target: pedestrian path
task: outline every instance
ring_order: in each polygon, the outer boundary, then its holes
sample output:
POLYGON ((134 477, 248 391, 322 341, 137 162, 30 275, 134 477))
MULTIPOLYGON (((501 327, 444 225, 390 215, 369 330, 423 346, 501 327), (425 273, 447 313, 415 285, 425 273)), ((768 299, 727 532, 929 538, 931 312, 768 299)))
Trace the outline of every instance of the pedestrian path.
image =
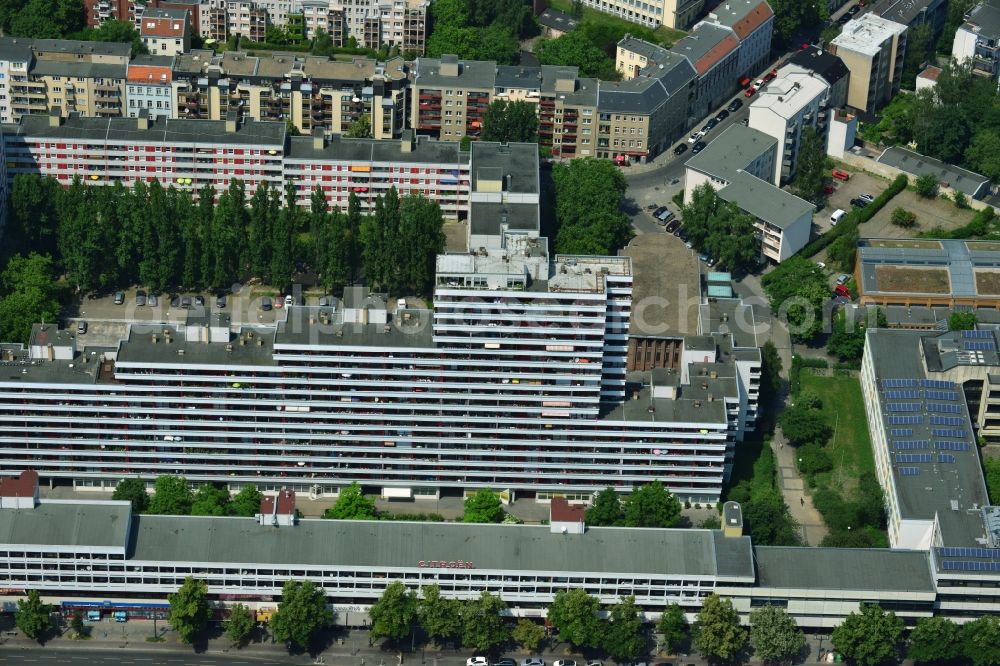
POLYGON ((779 428, 772 439, 771 446, 774 452, 778 473, 778 479, 783 496, 793 518, 799 525, 804 545, 818 546, 828 532, 821 515, 814 507, 811 495, 806 492, 804 481, 797 471, 794 447, 786 444, 785 439, 779 428))

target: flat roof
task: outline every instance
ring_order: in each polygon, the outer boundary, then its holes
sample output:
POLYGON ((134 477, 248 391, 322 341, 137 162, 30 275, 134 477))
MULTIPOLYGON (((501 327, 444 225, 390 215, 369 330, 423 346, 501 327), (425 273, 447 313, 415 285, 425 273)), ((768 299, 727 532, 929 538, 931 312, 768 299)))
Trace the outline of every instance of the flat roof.
POLYGON ((934 595, 935 587, 927 552, 909 550, 755 546, 753 549, 757 573, 757 586, 765 588, 820 590, 851 590, 881 592, 921 592, 934 595))
POLYGON ((858 253, 861 279, 859 285, 862 295, 880 295, 922 294, 940 297, 996 297, 1000 295, 980 292, 979 275, 1000 271, 1000 246, 994 242, 945 239, 912 241, 905 239, 887 239, 871 238, 858 241, 858 253), (897 289, 886 281, 889 277, 885 270, 906 271, 935 270, 940 274, 947 274, 947 285, 943 285, 943 290, 931 290, 929 285, 922 286, 912 280, 904 281, 905 285, 897 289), (883 278, 880 283, 880 271, 883 278))
POLYGON ((849 71, 841 58, 827 51, 815 47, 811 47, 806 49, 797 51, 792 57, 789 62, 815 72, 832 86, 849 75, 849 71))
POLYGON ((477 191, 479 182, 482 177, 496 178, 498 174, 504 180, 503 189, 507 193, 539 194, 539 186, 538 149, 535 143, 506 143, 473 141, 471 145, 471 172, 473 191, 477 191))
POLYGON ((989 185, 990 181, 987 177, 965 169, 915 152, 901 147, 891 147, 884 150, 881 155, 877 158, 877 162, 896 168, 910 175, 917 176, 928 174, 933 175, 938 181, 971 197, 976 198, 982 195, 982 190, 989 185))
POLYGON ((965 30, 990 38, 996 38, 1000 33, 1000 0, 984 0, 973 7, 965 16, 966 22, 961 27, 965 30))
POLYGON ((500 235, 504 228, 514 231, 532 233, 537 236, 540 228, 539 213, 539 206, 535 203, 521 203, 481 202, 473 201, 470 206, 469 221, 471 235, 500 235))
POLYGON ((389 315, 387 324, 345 322, 343 309, 324 308, 316 306, 297 306, 286 310, 286 320, 279 322, 274 335, 274 345, 317 345, 342 347, 401 348, 434 348, 433 336, 432 311, 425 309, 409 309, 389 315), (325 321, 319 314, 324 311, 330 315, 325 321))
POLYGON ((456 180, 459 168, 467 165, 467 157, 462 153, 458 142, 444 141, 433 141, 425 137, 416 137, 409 152, 403 150, 405 140, 389 139, 351 138, 338 134, 326 138, 322 149, 317 149, 312 136, 294 136, 289 138, 286 160, 311 162, 325 160, 334 160, 368 164, 373 163, 392 164, 397 163, 416 164, 433 164, 441 167, 454 166, 456 180))
POLYGON ((750 105, 750 111, 767 111, 785 119, 793 118, 804 108, 823 96, 829 89, 829 85, 823 78, 813 75, 812 71, 795 64, 786 64, 778 70, 777 77, 760 90, 750 105))
POLYGON ((750 174, 742 171, 732 175, 730 183, 717 192, 721 198, 736 205, 745 212, 784 230, 806 217, 811 221, 815 207, 807 201, 750 174))
POLYGON ((545 8, 537 18, 539 23, 546 27, 564 32, 570 31, 576 28, 579 23, 578 19, 568 14, 549 8, 545 8))
POLYGON ((495 86, 496 63, 492 61, 458 60, 458 76, 447 76, 440 73, 442 61, 448 59, 454 60, 455 56, 445 55, 438 59, 418 57, 414 66, 415 76, 415 83, 417 87, 426 86, 430 87, 447 86, 454 86, 458 88, 490 89, 495 86))
MULTIPOLYGON (((903 519, 932 520, 938 516, 945 545, 973 545, 984 533, 982 518, 968 511, 989 504, 976 441, 962 385, 945 379, 925 367, 923 357, 934 341, 950 334, 900 329, 867 329, 867 351, 872 361, 879 398, 880 417, 887 436, 888 456, 900 514, 903 519)), ((876 404, 868 402, 869 410, 876 404)))
POLYGON ((738 171, 747 167, 762 155, 776 147, 778 143, 777 139, 761 131, 739 124, 735 124, 728 127, 705 147, 701 152, 691 157, 686 163, 687 167, 727 181, 732 181, 738 171))
POLYGON ((847 22, 838 36, 832 40, 831 46, 863 54, 871 57, 878 53, 884 43, 894 36, 903 34, 907 26, 871 13, 865 13, 847 22))
POLYGON ((42 500, 36 507, 21 509, 0 509, 0 544, 7 546, 31 546, 54 547, 61 546, 100 550, 125 550, 128 538, 131 507, 130 502, 90 502, 42 500))
POLYGON ((471 563, 476 570, 618 573, 700 577, 754 577, 749 537, 720 540, 709 530, 621 528, 590 528, 582 534, 552 533, 547 526, 367 521, 301 520, 293 527, 260 526, 255 519, 227 517, 196 517, 137 515, 129 552, 131 559, 149 561, 328 566, 404 569, 418 569, 420 562, 444 558, 471 563))
POLYGON ((880 0, 871 8, 871 12, 877 15, 904 25, 909 26, 926 14, 929 7, 932 3, 939 5, 948 3, 940 0, 880 0))

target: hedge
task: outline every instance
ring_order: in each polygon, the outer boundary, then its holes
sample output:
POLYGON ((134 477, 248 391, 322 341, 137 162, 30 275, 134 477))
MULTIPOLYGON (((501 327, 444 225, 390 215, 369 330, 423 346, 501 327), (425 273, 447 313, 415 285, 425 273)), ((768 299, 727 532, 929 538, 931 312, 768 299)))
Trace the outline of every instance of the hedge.
POLYGON ((805 358, 798 355, 793 355, 791 366, 789 373, 789 388, 790 392, 793 396, 797 395, 800 388, 800 376, 801 368, 807 367, 810 368, 820 368, 824 369, 829 368, 829 364, 826 359, 818 358, 805 358))
POLYGON ((918 233, 916 237, 923 238, 948 239, 968 239, 974 237, 981 237, 989 234, 989 224, 995 219, 996 215, 992 207, 987 207, 977 212, 970 221, 970 222, 963 226, 949 231, 936 227, 930 230, 918 233))

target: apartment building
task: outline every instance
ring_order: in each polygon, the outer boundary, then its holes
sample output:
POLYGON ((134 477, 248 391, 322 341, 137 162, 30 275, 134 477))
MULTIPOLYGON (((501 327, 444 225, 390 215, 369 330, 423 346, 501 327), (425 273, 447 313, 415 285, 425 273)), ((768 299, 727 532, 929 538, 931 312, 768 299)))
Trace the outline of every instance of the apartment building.
POLYGON ((740 42, 735 33, 728 29, 711 23, 703 23, 694 31, 679 41, 670 51, 688 59, 694 68, 697 76, 694 94, 689 114, 697 118, 702 118, 726 100, 736 90, 741 74, 739 70, 740 58, 740 42))
POLYGON ((455 55, 443 55, 440 59, 418 58, 414 66, 411 119, 413 130, 420 134, 448 141, 459 141, 463 136, 478 137, 481 132, 484 113, 491 100, 496 84, 496 64, 491 61, 459 61, 455 55))
POLYGON ((166 9, 145 9, 139 22, 139 32, 141 40, 152 56, 174 56, 182 54, 191 49, 191 28, 188 10, 166 9))
POLYGON ((364 57, 355 57, 348 61, 305 55, 279 54, 268 57, 250 56, 241 52, 214 53, 206 50, 190 52, 178 58, 173 71, 177 118, 223 120, 231 110, 242 119, 291 121, 302 133, 310 134, 318 127, 330 134, 343 134, 363 116, 369 117, 373 138, 398 138, 407 125, 410 93, 406 63, 399 57, 383 63, 364 57))
MULTIPOLYGON (((739 55, 737 65, 737 77, 752 76, 763 70, 771 61, 770 53, 774 27, 774 12, 765 0, 727 0, 720 3, 705 16, 701 23, 715 25, 730 30, 739 40, 739 55)), ((700 27, 696 24, 695 31, 700 27)))
POLYGON ((971 65, 973 73, 995 79, 1000 78, 1000 3, 996 0, 984 0, 969 11, 965 16, 965 21, 956 31, 952 51, 953 58, 960 63, 971 65))
POLYGON ((928 25, 931 30, 932 38, 936 39, 941 33, 948 16, 949 0, 880 0, 872 5, 870 12, 880 17, 911 28, 921 25, 928 25))
POLYGON ((788 62, 801 68, 812 72, 824 80, 829 87, 828 100, 828 108, 839 109, 846 105, 849 84, 850 72, 841 59, 825 50, 812 48, 800 50, 791 57, 788 62))
POLYGON ((702 13, 706 0, 650 0, 646 2, 639 0, 582 0, 584 6, 654 29, 662 25, 679 30, 685 30, 695 23, 702 13))
POLYGON ((830 52, 839 57, 850 72, 847 105, 864 117, 871 117, 894 97, 899 91, 906 50, 906 26, 880 17, 868 12, 846 23, 841 33, 829 45, 830 52))
POLYGON ((722 200, 733 204, 754 218, 754 239, 760 246, 761 258, 776 263, 791 257, 809 241, 814 205, 773 185, 773 180, 780 169, 779 140, 764 132, 740 125, 734 125, 729 127, 707 145, 701 153, 690 158, 685 166, 685 203, 690 203, 695 189, 707 183, 715 189, 722 200))
POLYGON ((827 143, 830 110, 828 106, 830 87, 821 77, 794 64, 789 64, 779 68, 777 77, 761 90, 751 104, 749 110, 749 127, 763 132, 775 138, 779 143, 780 159, 776 161, 774 175, 767 180, 779 186, 793 179, 796 172, 803 131, 808 127, 813 129, 818 137, 824 150, 827 143))
POLYGON ((169 56, 159 56, 145 55, 136 57, 128 64, 126 92, 127 116, 133 118, 138 117, 140 111, 145 109, 150 117, 176 118, 173 89, 173 70, 174 58, 169 56))

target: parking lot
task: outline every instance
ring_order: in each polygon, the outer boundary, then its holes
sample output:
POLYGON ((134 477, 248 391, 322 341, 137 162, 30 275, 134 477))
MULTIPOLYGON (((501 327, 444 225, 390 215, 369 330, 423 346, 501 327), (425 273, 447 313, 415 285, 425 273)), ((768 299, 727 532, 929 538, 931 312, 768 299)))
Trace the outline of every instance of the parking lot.
MULTIPOLYGON (((826 204, 823 209, 814 216, 814 234, 818 235, 831 230, 831 214, 838 209, 850 212, 853 207, 850 203, 851 200, 863 194, 869 194, 876 198, 889 184, 889 180, 862 172, 856 172, 838 165, 838 169, 851 173, 851 179, 844 182, 831 179, 835 189, 832 194, 828 195, 826 204)), ((864 224, 861 233, 865 235, 864 224)))

